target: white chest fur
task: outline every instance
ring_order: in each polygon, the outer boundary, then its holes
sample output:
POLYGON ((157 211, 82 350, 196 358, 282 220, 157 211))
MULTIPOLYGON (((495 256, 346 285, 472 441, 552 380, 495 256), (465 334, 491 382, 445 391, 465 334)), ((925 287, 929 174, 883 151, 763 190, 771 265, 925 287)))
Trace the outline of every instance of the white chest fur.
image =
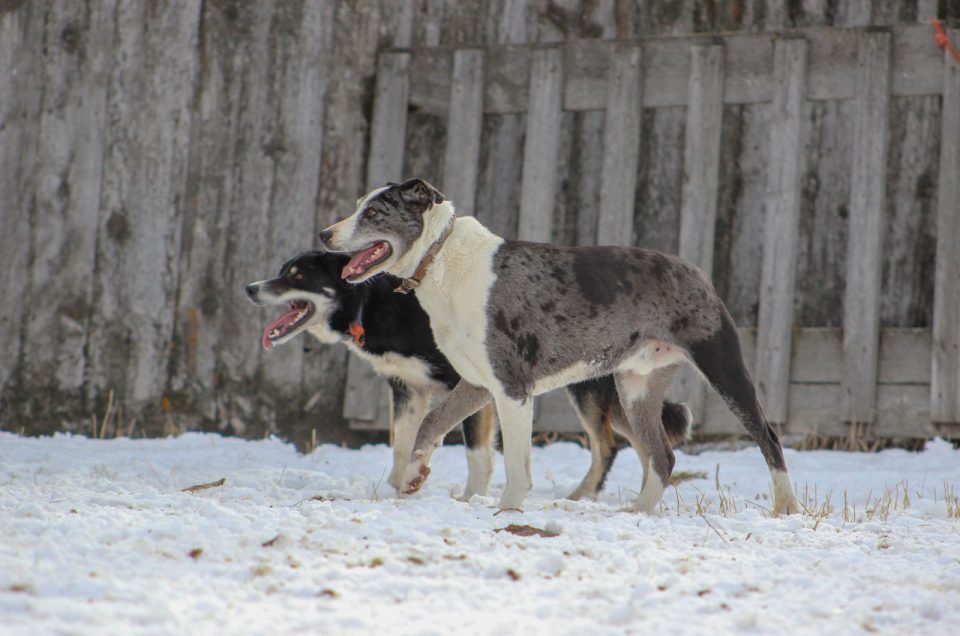
POLYGON ((430 317, 432 330, 438 346, 460 375, 469 382, 490 387, 496 381, 486 348, 487 318, 486 307, 490 291, 496 278, 493 272, 493 257, 503 240, 487 230, 471 217, 458 218, 447 242, 437 256, 417 293, 419 301, 430 317))

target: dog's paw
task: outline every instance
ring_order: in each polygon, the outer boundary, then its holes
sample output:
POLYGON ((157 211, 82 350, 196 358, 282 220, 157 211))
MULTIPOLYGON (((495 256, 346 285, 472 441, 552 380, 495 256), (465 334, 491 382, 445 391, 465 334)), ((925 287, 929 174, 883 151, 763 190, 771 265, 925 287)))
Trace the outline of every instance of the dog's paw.
POLYGON ((419 491, 429 475, 431 470, 423 458, 425 454, 421 452, 414 453, 414 460, 407 466, 402 480, 401 485, 398 489, 402 494, 409 495, 419 491))
POLYGON ((522 512, 523 503, 527 493, 526 490, 511 491, 508 487, 501 497, 498 507, 500 511, 518 511, 522 512))

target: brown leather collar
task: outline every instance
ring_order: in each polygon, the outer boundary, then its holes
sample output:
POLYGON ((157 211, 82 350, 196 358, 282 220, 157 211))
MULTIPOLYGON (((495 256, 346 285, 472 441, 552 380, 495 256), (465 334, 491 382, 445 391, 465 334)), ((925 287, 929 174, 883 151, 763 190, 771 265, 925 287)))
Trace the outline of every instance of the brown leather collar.
POLYGON ((408 278, 403 279, 400 285, 393 290, 397 293, 406 294, 418 287, 425 276, 430 265, 448 237, 452 232, 456 218, 456 214, 453 214, 440 236, 429 248, 412 276, 408 278))

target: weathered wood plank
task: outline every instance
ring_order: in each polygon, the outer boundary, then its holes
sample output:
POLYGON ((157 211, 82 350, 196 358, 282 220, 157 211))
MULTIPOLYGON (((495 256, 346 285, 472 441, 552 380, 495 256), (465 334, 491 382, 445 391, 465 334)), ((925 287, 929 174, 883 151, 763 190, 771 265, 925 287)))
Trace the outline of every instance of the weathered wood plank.
MULTIPOLYGON (((878 372, 878 382, 882 384, 930 384, 931 378, 929 359, 931 350, 931 333, 929 329, 883 328, 880 333, 878 372)), ((843 377, 842 364, 842 330, 835 328, 805 328, 794 331, 790 371, 791 381, 797 383, 839 383, 843 377)))
POLYGON ((807 138, 805 151, 807 166, 804 176, 799 229, 800 247, 798 254, 795 292, 796 304, 795 318, 799 327, 841 327, 846 264, 850 191, 850 166, 852 162, 853 132, 857 105, 854 101, 808 102, 805 108, 807 138))
POLYGON ((366 184, 369 189, 381 186, 389 180, 397 180, 401 178, 409 90, 408 71, 410 57, 409 53, 387 53, 379 56, 371 129, 370 152, 368 162, 366 184))
MULTIPOLYGON (((697 265, 709 275, 712 270, 717 201, 724 79, 724 50, 722 45, 691 46, 691 67, 689 79, 689 100, 684 151, 684 174, 679 242, 679 255, 697 265)), ((704 387, 698 374, 685 367, 678 375, 673 388, 674 396, 685 396, 694 414, 695 421, 699 421, 702 414, 704 387)))
POLYGON ((562 53, 558 48, 534 51, 530 74, 530 99, 527 111, 518 234, 519 240, 550 242, 556 183, 556 165, 561 114, 561 99, 563 83, 562 53))
MULTIPOLYGON (((403 159, 409 89, 408 70, 410 55, 406 53, 386 53, 379 56, 371 129, 371 138, 366 182, 368 190, 380 186, 389 181, 399 181, 402 177, 403 159)), ((386 384, 378 378, 369 365, 355 356, 349 356, 346 387, 342 413, 345 418, 357 420, 388 420, 388 410, 382 407, 386 404, 386 384)))
POLYGON ((597 223, 599 212, 602 166, 604 154, 605 111, 563 112, 557 175, 558 185, 556 194, 551 242, 569 245, 596 245, 597 223))
MULTIPOLYGON (((691 45, 710 45, 717 36, 691 35, 683 37, 642 38, 620 43, 593 40, 569 41, 564 45, 568 63, 563 93, 563 110, 593 110, 606 108, 606 88, 616 46, 633 44, 642 47, 644 60, 643 107, 650 108, 687 105, 687 82, 689 59, 686 53, 691 45)), ((865 30, 812 27, 789 31, 790 36, 806 39, 809 44, 807 100, 854 99, 857 73, 857 35, 865 30)), ((727 68, 724 80, 724 104, 741 104, 767 102, 773 100, 773 40, 766 34, 737 33, 723 35, 727 68)), ((893 50, 891 93, 896 96, 941 94, 943 61, 938 48, 930 46, 930 27, 920 25, 892 26, 893 50)), ((528 75, 533 52, 528 46, 493 46, 487 47, 487 80, 484 90, 484 113, 512 113, 525 111, 529 101, 528 75)), ((428 112, 445 115, 450 87, 450 56, 447 50, 415 50, 411 62, 411 104, 428 112)))
POLYGON ((43 392, 45 399, 37 403, 34 416, 59 421, 85 409, 82 391, 86 368, 86 324, 92 311, 93 277, 105 126, 106 78, 113 37, 112 4, 99 3, 89 13, 81 3, 61 2, 54 4, 47 19, 44 73, 44 98, 38 140, 35 203, 31 241, 30 293, 21 300, 31 313, 23 326, 24 348, 22 366, 23 383, 43 392))
MULTIPOLYGON (((241 291, 244 285, 272 273, 280 264, 269 262, 265 238, 270 234, 270 196, 274 178, 273 162, 261 132, 267 121, 272 107, 268 98, 271 28, 276 7, 273 3, 264 3, 243 14, 238 25, 226 16, 228 35, 235 37, 241 77, 233 131, 236 147, 230 178, 231 187, 227 192, 230 213, 227 230, 229 237, 225 252, 224 285, 216 301, 231 319, 224 322, 216 344, 218 355, 215 372, 219 416, 233 431, 244 435, 259 436, 275 431, 276 414, 269 384, 264 391, 250 391, 251 381, 262 367, 262 350, 258 333, 276 312, 254 307, 241 291)), ((275 351, 269 354, 285 355, 275 351)))
POLYGON ((119 400, 156 417, 162 404, 158 394, 166 384, 173 330, 181 231, 181 202, 184 195, 190 124, 198 59, 196 55, 200 1, 153 7, 134 2, 120 4, 114 14, 116 39, 108 87, 107 116, 111 124, 107 133, 97 237, 98 252, 94 302, 97 308, 90 327, 89 396, 105 402, 108 390, 114 389, 119 400))
POLYGON ((638 170, 638 187, 634 226, 637 246, 674 253, 678 251, 680 219, 682 204, 685 121, 686 113, 682 106, 656 109, 646 109, 643 114, 641 138, 645 141, 640 150, 640 158, 638 170))
MULTIPOLYGON (((306 3, 296 0, 277 4, 270 35, 273 44, 267 83, 267 100, 272 106, 260 133, 270 141, 269 154, 272 160, 274 175, 269 202, 269 223, 265 256, 272 268, 278 268, 282 262, 299 252, 311 247, 315 233, 314 209, 319 183, 323 142, 324 106, 327 67, 323 62, 327 16, 323 3, 306 3)), ((301 449, 309 443, 311 427, 316 423, 301 409, 312 393, 312 387, 303 388, 305 346, 313 343, 293 343, 286 350, 263 356, 261 377, 271 388, 276 420, 275 428, 284 439, 296 441, 301 449)))
POLYGON ((941 98, 936 96, 893 97, 889 117, 890 135, 887 165, 887 213, 883 252, 883 278, 881 298, 880 323, 885 327, 932 326, 936 237, 937 190, 941 125, 941 98))
POLYGON ((928 25, 931 19, 937 17, 937 13, 939 0, 917 0, 917 11, 916 16, 919 23, 926 25, 928 25))
POLYGON ((0 391, 0 418, 11 418, 24 400, 23 389, 15 386, 20 369, 21 338, 26 305, 13 299, 22 299, 29 290, 28 279, 30 242, 31 200, 36 177, 37 142, 39 135, 41 104, 43 96, 42 52, 45 39, 46 9, 37 3, 25 3, 17 9, 0 14, 0 202, 0 225, 4 229, 0 233, 0 296, 9 300, 0 304, 0 391))
MULTIPOLYGON (((263 58, 265 51, 254 49, 253 30, 245 20, 255 18, 256 14, 247 14, 238 22, 231 20, 223 5, 206 2, 201 18, 205 35, 199 53, 208 61, 197 83, 197 109, 192 120, 190 162, 183 206, 183 231, 179 265, 180 277, 170 390, 175 400, 197 414, 226 427, 230 419, 218 408, 217 383, 220 343, 224 330, 244 328, 248 331, 247 345, 255 344, 254 329, 264 323, 266 312, 254 311, 252 304, 246 309, 249 319, 225 321, 228 310, 220 300, 225 293, 235 296, 235 289, 227 289, 230 267, 227 254, 231 242, 232 193, 239 180, 236 168, 241 150, 236 142, 240 123, 245 85, 244 73, 259 68, 254 58, 263 58)), ((278 264, 263 262, 259 272, 249 271, 250 281, 273 274, 278 264)))
POLYGON ((848 249, 846 288, 844 303, 844 374, 843 385, 844 399, 843 418, 853 423, 874 422, 879 334, 879 319, 885 203, 885 180, 888 143, 888 117, 890 93, 891 38, 888 32, 861 33, 858 56, 861 72, 858 82, 859 97, 851 175, 850 226, 848 249))
POLYGON ((597 224, 597 243, 601 245, 633 245, 633 222, 640 140, 640 125, 642 110, 641 84, 642 80, 642 55, 640 47, 632 46, 619 50, 616 54, 607 89, 607 104, 604 134, 604 151, 602 163, 599 218, 597 224))
POLYGON ((766 104, 725 105, 723 115, 717 212, 712 277, 714 285, 736 324, 741 327, 753 327, 757 325, 764 245, 763 227, 766 214, 767 181, 770 134, 767 113, 770 107, 766 104))
POLYGON ((867 1, 852 1, 847 3, 845 19, 843 21, 844 26, 851 27, 863 27, 871 24, 872 12, 871 2, 867 1))
MULTIPOLYGON (((930 421, 929 404, 923 399, 929 388, 924 385, 880 385, 877 396, 876 421, 867 427, 867 435, 897 438, 928 438, 937 435, 937 430, 930 421)), ((844 437, 850 434, 850 425, 837 420, 837 413, 842 409, 842 388, 835 384, 792 384, 790 394, 790 420, 782 430, 785 435, 801 437, 808 434, 815 434, 832 437, 844 437)), ((709 394, 706 405, 706 422, 697 431, 697 435, 744 435, 743 429, 716 394, 709 394)))
MULTIPOLYGON (((934 422, 960 422, 960 213, 960 99, 960 66, 944 51, 943 93, 937 223, 937 242, 934 295, 931 412, 934 422)), ((958 30, 952 30, 954 41, 959 37, 958 30)))
MULTIPOLYGON (((519 211, 522 165, 522 146, 519 142, 524 133, 524 118, 518 112, 484 117, 476 205, 476 217, 495 233, 506 238, 516 238, 517 219, 519 211)), ((488 18, 491 24, 489 42, 500 44, 523 44, 531 34, 535 34, 538 6, 531 0, 499 0, 488 4, 488 18)), ((493 47, 487 50, 485 61, 484 110, 487 111, 486 101, 497 91, 491 88, 491 69, 501 65, 491 63, 490 56, 499 52, 502 58, 509 49, 493 47)), ((529 66, 527 65, 512 78, 522 86, 525 94, 529 76, 529 66)), ((511 78, 509 74, 500 80, 511 78)), ((528 61, 528 56, 522 58, 528 61)))
POLYGON ((806 77, 807 43, 800 39, 778 40, 775 49, 775 74, 777 85, 771 110, 767 186, 767 211, 764 230, 765 237, 758 323, 758 339, 755 377, 761 402, 770 421, 787 422, 790 353, 794 310, 794 295, 803 156, 803 106, 806 77))
POLYGON ((453 72, 450 97, 450 108, 447 128, 445 156, 441 189, 452 202, 460 215, 473 215, 475 209, 483 113, 483 87, 484 73, 483 69, 484 55, 480 50, 458 50, 454 53, 453 72))

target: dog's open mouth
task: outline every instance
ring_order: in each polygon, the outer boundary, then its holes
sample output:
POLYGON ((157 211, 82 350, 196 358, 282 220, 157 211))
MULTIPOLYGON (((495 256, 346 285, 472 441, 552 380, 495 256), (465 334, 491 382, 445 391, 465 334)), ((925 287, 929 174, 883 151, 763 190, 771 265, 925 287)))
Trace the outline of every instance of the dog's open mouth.
POLYGON ((264 349, 268 350, 277 342, 294 333, 310 319, 315 311, 315 306, 310 302, 303 300, 294 300, 289 302, 289 307, 288 311, 268 324, 263 331, 261 343, 264 349))
POLYGON ((341 277, 348 280, 356 278, 363 274, 373 267, 385 261, 392 253, 392 247, 385 241, 380 241, 369 247, 354 254, 350 260, 343 268, 341 273, 341 277))

